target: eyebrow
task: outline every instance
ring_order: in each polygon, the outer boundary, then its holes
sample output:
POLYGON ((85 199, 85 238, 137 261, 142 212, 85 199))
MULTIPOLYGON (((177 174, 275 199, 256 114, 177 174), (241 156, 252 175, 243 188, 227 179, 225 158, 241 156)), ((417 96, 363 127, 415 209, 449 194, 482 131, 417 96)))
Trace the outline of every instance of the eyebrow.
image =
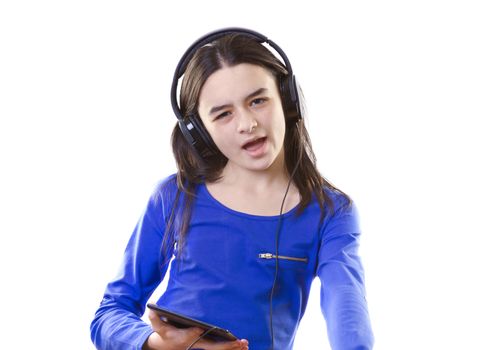
MULTIPOLYGON (((214 114, 215 113, 224 109, 232 106, 232 104, 223 104, 225 105, 216 106, 210 109, 209 114, 210 115, 214 114)), ((269 90, 266 88, 260 88, 258 89, 247 96, 246 96, 245 100, 247 100, 258 95, 263 94, 261 93, 266 92, 269 90)))

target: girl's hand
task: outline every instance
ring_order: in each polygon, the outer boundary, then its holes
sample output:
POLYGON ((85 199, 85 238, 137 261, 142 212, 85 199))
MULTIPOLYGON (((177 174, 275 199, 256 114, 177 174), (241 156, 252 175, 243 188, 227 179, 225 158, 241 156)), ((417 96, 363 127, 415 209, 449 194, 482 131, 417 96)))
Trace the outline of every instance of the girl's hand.
MULTIPOLYGON (((149 337, 143 347, 143 350, 186 350, 189 345, 193 342, 203 333, 202 329, 196 327, 180 329, 162 321, 158 315, 153 310, 149 310, 149 318, 154 332, 149 337)), ((223 342, 217 342, 203 338, 196 343, 192 349, 217 350, 248 350, 248 340, 239 340, 223 342)))

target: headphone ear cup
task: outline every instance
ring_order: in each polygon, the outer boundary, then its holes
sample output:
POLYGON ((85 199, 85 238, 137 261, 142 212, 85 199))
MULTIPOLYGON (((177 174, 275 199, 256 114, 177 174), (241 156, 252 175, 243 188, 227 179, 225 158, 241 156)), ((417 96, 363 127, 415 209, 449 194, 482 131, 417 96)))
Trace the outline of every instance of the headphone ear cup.
POLYGON ((297 83, 294 75, 287 75, 280 81, 281 97, 283 100, 283 105, 286 118, 296 122, 303 118, 303 106, 302 101, 300 101, 299 87, 297 83))
POLYGON ((179 121, 179 126, 182 133, 197 154, 203 159, 216 155, 219 151, 213 141, 211 137, 196 115, 190 115, 179 121))

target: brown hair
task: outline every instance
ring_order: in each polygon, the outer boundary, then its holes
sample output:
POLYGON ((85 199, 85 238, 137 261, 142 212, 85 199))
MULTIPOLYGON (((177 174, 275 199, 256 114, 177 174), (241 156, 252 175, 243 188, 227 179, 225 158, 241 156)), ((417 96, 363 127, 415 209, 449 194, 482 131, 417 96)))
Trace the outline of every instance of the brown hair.
MULTIPOLYGON (((258 65, 268 70, 275 78, 279 87, 279 80, 284 78, 288 73, 284 65, 264 46, 255 40, 243 34, 228 34, 198 49, 187 66, 182 82, 180 93, 180 108, 182 115, 194 115, 202 126, 202 122, 197 113, 199 96, 202 88, 209 76, 221 68, 234 66, 243 63, 258 65)), ((300 215, 312 199, 312 195, 316 195, 321 211, 321 221, 325 214, 325 207, 330 207, 333 212, 333 203, 325 192, 327 188, 344 194, 350 202, 350 198, 327 181, 319 172, 316 167, 316 160, 308 133, 302 120, 298 121, 286 118, 286 128, 284 141, 285 163, 287 172, 291 175, 296 166, 296 171, 293 178, 300 180, 294 182, 299 190, 301 198, 296 215, 300 215)), ((183 204, 182 216, 178 230, 178 240, 179 255, 188 230, 189 226, 195 187, 202 182, 213 182, 221 178, 221 173, 227 162, 227 158, 220 152, 213 156, 202 159, 186 140, 177 124, 172 131, 171 143, 178 170, 176 180, 179 191, 184 193, 186 197, 183 204)), ((179 197, 179 192, 177 192, 175 203, 167 224, 166 233, 170 232, 177 211, 176 209, 179 197)), ((169 234, 165 234, 164 244, 173 242, 169 234)), ((281 96, 283 103, 287 100, 281 96)))

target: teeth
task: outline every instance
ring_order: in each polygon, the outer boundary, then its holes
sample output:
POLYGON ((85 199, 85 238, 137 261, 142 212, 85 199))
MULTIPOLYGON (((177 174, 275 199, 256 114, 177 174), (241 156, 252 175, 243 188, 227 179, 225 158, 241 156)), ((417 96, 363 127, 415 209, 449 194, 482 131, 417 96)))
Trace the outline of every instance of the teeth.
POLYGON ((245 144, 243 148, 245 148, 245 149, 249 148, 258 144, 264 140, 264 138, 260 138, 256 140, 248 143, 246 145, 245 144))
POLYGON ((261 139, 257 139, 257 140, 251 142, 246 145, 247 146, 253 145, 254 144, 260 142, 261 139))

